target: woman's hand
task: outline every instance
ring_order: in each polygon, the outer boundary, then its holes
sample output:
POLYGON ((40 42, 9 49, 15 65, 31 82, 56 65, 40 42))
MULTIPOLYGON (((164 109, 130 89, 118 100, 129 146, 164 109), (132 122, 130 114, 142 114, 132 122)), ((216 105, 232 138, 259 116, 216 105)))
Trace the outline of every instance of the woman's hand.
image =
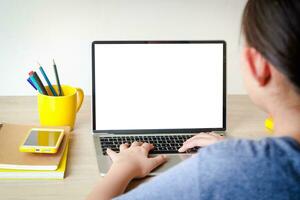
POLYGON ((120 169, 125 170, 125 173, 129 173, 130 174, 135 178, 140 178, 144 177, 149 174, 152 170, 162 164, 167 160, 165 155, 160 155, 155 157, 149 158, 148 155, 150 150, 154 148, 153 144, 137 142, 133 142, 129 148, 129 144, 124 144, 120 145, 120 152, 118 153, 115 152, 110 149, 107 149, 107 153, 110 157, 111 158, 113 163, 111 168, 116 168, 120 169))
POLYGON ((182 147, 177 151, 181 152, 185 152, 185 151, 194 147, 204 147, 218 142, 222 140, 224 140, 224 136, 222 136, 218 134, 212 132, 210 133, 200 133, 191 138, 184 142, 182 147))
POLYGON ((148 157, 148 153, 154 146, 148 143, 133 142, 131 146, 124 144, 120 145, 120 153, 116 153, 110 149, 107 149, 107 153, 110 157, 112 159, 113 163, 110 169, 104 178, 101 178, 99 182, 91 192, 87 199, 92 200, 100 199, 107 200, 111 199, 123 193, 131 180, 138 177, 144 177, 149 174, 152 170, 160 165, 166 161, 166 156, 162 155, 151 158, 148 157))

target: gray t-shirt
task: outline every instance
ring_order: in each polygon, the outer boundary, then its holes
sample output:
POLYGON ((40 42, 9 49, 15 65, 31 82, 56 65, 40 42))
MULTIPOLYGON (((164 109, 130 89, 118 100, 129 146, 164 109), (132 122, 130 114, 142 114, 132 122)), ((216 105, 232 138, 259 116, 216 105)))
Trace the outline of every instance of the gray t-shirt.
POLYGON ((267 138, 259 141, 243 140, 231 140, 223 141, 205 148, 201 148, 196 155, 151 180, 135 189, 117 198, 118 199, 164 199, 189 200, 194 199, 207 200, 220 199, 224 200, 229 199, 243 199, 260 200, 258 199, 273 200, 294 199, 300 200, 300 144, 291 138, 287 137, 279 138, 267 138))

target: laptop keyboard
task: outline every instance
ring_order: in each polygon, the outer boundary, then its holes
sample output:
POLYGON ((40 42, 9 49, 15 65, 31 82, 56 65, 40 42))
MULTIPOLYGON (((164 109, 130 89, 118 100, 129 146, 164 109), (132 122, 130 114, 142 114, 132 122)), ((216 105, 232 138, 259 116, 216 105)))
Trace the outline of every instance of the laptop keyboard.
MULTIPOLYGON (((178 150, 186 140, 194 136, 195 135, 171 135, 167 136, 165 135, 163 136, 124 136, 104 137, 100 137, 100 141, 102 149, 103 154, 106 155, 106 149, 109 148, 117 152, 119 152, 119 146, 124 143, 128 143, 129 145, 135 141, 141 142, 145 142, 150 143, 154 145, 154 149, 153 149, 148 153, 153 154, 164 154, 179 153, 178 150)), ((190 149, 187 153, 197 152, 198 148, 199 147, 195 147, 195 148, 190 149)))

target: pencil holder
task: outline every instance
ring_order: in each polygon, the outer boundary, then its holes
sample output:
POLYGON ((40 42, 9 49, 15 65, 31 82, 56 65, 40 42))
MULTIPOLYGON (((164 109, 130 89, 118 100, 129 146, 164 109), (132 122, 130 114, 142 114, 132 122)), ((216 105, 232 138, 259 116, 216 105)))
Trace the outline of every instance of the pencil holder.
MULTIPOLYGON (((51 96, 45 95, 38 93, 38 108, 40 123, 43 126, 70 126, 72 130, 75 123, 76 117, 76 113, 80 110, 84 97, 84 93, 82 89, 64 85, 61 86, 63 92, 63 96, 51 96)), ((46 87, 48 94, 52 94, 49 88, 50 87, 46 87)), ((58 91, 57 85, 53 85, 54 89, 58 91)))

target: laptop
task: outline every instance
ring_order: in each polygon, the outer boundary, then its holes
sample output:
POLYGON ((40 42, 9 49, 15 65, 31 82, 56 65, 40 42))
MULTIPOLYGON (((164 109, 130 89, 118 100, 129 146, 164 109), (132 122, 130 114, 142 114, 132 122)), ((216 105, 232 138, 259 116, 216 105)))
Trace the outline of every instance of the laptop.
POLYGON ((153 171, 150 175, 155 175, 160 173, 188 158, 197 151, 196 147, 182 154, 177 151, 186 140, 201 132, 214 132, 223 134, 226 129, 226 43, 222 41, 94 41, 92 45, 92 122, 93 136, 100 174, 105 176, 112 162, 105 152, 108 147, 115 151, 119 152, 119 145, 126 142, 130 144, 134 141, 148 142, 154 144, 155 148, 150 152, 149 157, 165 153, 168 157, 168 162, 153 171))

